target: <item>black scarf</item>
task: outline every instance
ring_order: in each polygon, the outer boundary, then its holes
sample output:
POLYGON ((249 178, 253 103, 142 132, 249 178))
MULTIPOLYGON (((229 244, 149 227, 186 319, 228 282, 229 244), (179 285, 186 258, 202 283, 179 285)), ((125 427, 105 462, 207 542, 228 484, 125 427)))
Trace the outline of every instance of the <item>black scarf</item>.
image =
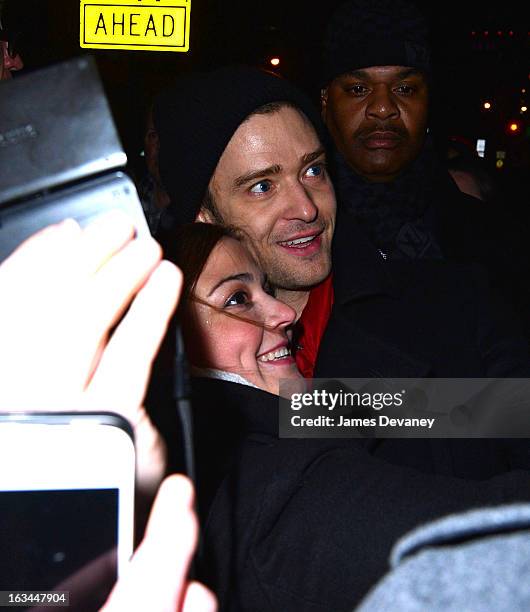
POLYGON ((336 151, 334 161, 334 171, 339 205, 348 207, 353 213, 361 228, 380 251, 385 259, 442 259, 443 255, 434 232, 435 214, 434 203, 442 184, 446 182, 441 165, 436 158, 431 142, 427 141, 421 154, 401 176, 388 183, 372 183, 368 182, 351 170, 342 156, 336 151))

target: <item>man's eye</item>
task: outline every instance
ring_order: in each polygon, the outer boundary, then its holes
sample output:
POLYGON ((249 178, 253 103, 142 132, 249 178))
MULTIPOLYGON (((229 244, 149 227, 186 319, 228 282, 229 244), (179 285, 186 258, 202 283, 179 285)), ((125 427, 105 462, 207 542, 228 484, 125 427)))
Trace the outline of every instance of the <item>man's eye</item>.
POLYGON ((318 177, 323 175, 324 171, 324 169, 323 164, 317 164, 308 168, 305 173, 307 177, 318 177))
POLYGON ((400 94, 406 95, 410 95, 414 92, 414 88, 412 86, 408 85, 401 85, 397 87, 395 91, 400 94))
POLYGON ((366 86, 358 84, 354 84, 356 85, 352 85, 347 88, 349 92, 353 93, 355 95, 363 95, 367 93, 368 92, 368 88, 366 86))
POLYGON ((233 306, 244 305, 248 303, 248 297, 246 293, 242 291, 238 291, 233 294, 225 303, 225 307, 233 306))
POLYGON ((255 194, 259 194, 266 193, 272 188, 272 185, 270 181, 266 180, 265 181, 261 181, 250 188, 250 192, 255 194))

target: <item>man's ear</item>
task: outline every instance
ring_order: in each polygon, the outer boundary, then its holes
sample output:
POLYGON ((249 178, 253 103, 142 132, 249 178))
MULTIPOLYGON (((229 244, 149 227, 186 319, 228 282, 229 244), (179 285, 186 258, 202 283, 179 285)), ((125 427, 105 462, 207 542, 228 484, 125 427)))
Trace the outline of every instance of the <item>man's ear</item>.
POLYGON ((323 87, 325 88, 322 88, 320 93, 321 107, 321 115, 324 122, 326 121, 327 106, 328 96, 328 87, 323 87))

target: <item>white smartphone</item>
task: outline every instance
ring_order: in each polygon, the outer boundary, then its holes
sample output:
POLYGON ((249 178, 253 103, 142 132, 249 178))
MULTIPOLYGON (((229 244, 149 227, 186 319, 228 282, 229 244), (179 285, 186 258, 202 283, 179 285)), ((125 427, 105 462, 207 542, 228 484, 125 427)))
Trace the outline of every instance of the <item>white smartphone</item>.
POLYGON ((106 413, 97 414, 63 413, 57 414, 14 413, 0 415, 0 591, 69 591, 70 609, 95 610, 104 602, 113 584, 131 556, 133 548, 135 459, 132 431, 128 423, 117 415, 106 413))

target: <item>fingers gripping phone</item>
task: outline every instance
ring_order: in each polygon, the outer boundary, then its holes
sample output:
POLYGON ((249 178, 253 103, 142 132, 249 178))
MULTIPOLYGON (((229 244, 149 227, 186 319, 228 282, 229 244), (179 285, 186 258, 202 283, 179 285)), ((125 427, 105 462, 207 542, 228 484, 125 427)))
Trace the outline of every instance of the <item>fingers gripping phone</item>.
POLYGON ((70 592, 70 610, 97 610, 104 602, 112 586, 129 559, 133 550, 135 455, 131 428, 125 420, 114 414, 40 414, 27 413, 0 415, 0 591, 16 590, 35 591, 65 590, 70 592))

